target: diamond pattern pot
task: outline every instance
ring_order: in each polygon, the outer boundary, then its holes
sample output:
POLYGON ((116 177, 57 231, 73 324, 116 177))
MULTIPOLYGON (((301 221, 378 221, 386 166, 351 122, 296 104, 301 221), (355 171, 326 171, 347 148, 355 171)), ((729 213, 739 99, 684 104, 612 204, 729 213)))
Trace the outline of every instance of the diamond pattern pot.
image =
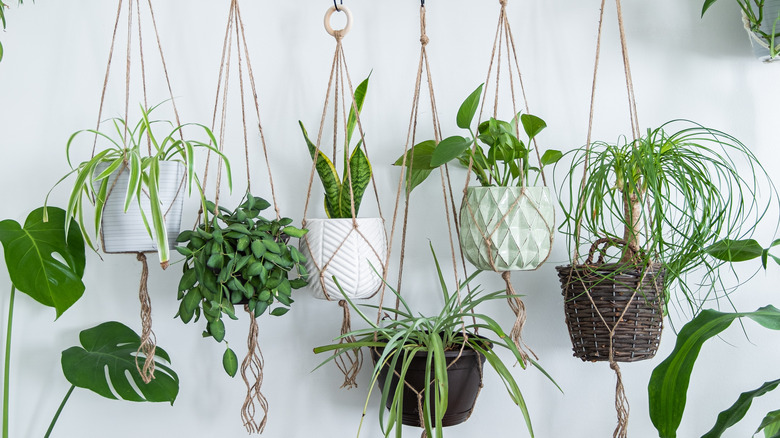
POLYGON ((531 270, 535 269, 545 261, 551 251, 554 229, 554 208, 548 187, 469 187, 460 212, 460 243, 465 256, 477 269, 494 271, 531 270))
MULTIPOLYGON (((148 233, 137 202, 132 202, 127 212, 124 212, 124 201, 127 190, 129 177, 129 172, 126 168, 121 173, 118 171, 109 176, 109 185, 110 193, 104 206, 101 227, 101 236, 104 253, 132 253, 157 251, 157 247, 148 233)), ((164 162, 160 162, 159 193, 165 220, 169 248, 173 248, 180 230, 184 196, 186 188, 183 178, 185 177, 185 166, 178 162, 164 162)), ((141 206, 147 218, 152 218, 148 196, 141 196, 141 206)), ((96 175, 108 167, 108 163, 100 163, 97 167, 96 175)))
POLYGON ((309 285, 317 299, 339 300, 344 298, 333 280, 335 275, 341 287, 350 299, 365 299, 374 296, 382 284, 382 278, 377 273, 381 274, 386 260, 387 243, 383 220, 379 218, 356 218, 357 228, 353 224, 353 219, 306 219, 303 226, 310 231, 300 240, 300 250, 307 258, 306 268, 309 273, 309 285))

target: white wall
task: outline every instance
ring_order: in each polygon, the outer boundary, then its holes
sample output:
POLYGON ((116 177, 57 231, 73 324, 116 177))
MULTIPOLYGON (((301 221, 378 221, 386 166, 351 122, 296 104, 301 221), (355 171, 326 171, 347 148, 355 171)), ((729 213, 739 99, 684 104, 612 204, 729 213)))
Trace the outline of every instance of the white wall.
MULTIPOLYGON (((1 38, 7 53, 0 66, 0 183, 0 217, 19 220, 42 203, 48 189, 67 171, 63 148, 70 132, 94 126, 116 6, 114 1, 40 1, 8 9, 9 29, 1 38)), ((683 116, 734 134, 752 148, 776 180, 780 180, 776 146, 778 65, 763 65, 753 59, 733 1, 720 1, 704 19, 698 19, 701 0, 657 0, 650 2, 626 1, 624 7, 640 116, 643 128, 683 116)), ((86 390, 76 390, 53 435, 62 437, 205 436, 243 436, 239 413, 245 390, 240 378, 230 379, 221 370, 222 345, 200 337, 201 327, 175 320, 178 264, 166 272, 152 266, 150 284, 157 340, 171 355, 182 384, 175 406, 108 401, 86 390)), ((242 2, 261 100, 261 108, 283 214, 301 219, 310 163, 297 127, 298 118, 317 131, 334 42, 321 27, 328 1, 301 0, 294 2, 242 2)), ((78 331, 108 320, 119 320, 139 330, 137 290, 140 267, 132 256, 107 256, 104 261, 89 253, 85 297, 59 319, 23 294, 17 298, 14 324, 11 400, 11 437, 42 436, 68 386, 59 367, 60 351, 77 343, 78 331)), ((300 292, 291 312, 283 318, 260 318, 261 343, 266 362, 264 390, 272 408, 265 437, 351 436, 356 431, 367 388, 368 370, 363 369, 358 390, 343 391, 335 367, 309 372, 322 360, 310 350, 337 335, 341 309, 300 292)), ((539 437, 609 437, 614 426, 614 375, 606 364, 583 363, 572 357, 562 311, 562 299, 554 267, 568 260, 564 241, 558 238, 550 261, 536 272, 514 274, 515 284, 527 296, 528 318, 525 338, 566 392, 561 394, 537 372, 516 369, 539 437)), ((550 127, 540 139, 546 147, 568 150, 585 142, 598 6, 598 1, 567 0, 536 2, 514 0, 509 6, 532 111, 544 118, 550 127)), ((353 30, 344 43, 354 81, 374 71, 363 118, 383 206, 389 219, 399 170, 389 165, 403 150, 419 50, 418 6, 414 1, 346 1, 356 17, 353 30)), ((156 3, 157 19, 179 108, 185 120, 210 123, 228 1, 172 0, 156 3)), ((454 117, 458 104, 484 78, 499 8, 498 1, 428 0, 431 65, 445 134, 455 132, 454 117)), ((736 325, 719 341, 705 347, 691 385, 688 407, 679 436, 700 436, 740 393, 777 377, 777 334, 767 334, 747 322, 748 341, 736 325)), ((436 183, 414 192, 404 294, 425 309, 435 308, 439 298, 425 239, 431 239, 443 257, 447 250, 443 216, 427 205, 441 209, 436 183)), ((609 6, 596 118, 596 136, 610 141, 629 130, 614 19, 614 7, 609 6)), ((519 410, 513 406, 494 374, 489 374, 475 413, 467 423, 447 431, 448 437, 527 436, 519 410)), ((656 360, 622 366, 631 408, 630 436, 655 436, 648 414, 646 388, 651 370, 673 349, 674 334, 668 325, 656 360)), ((758 275, 732 297, 740 309, 751 310, 769 303, 777 304, 778 267, 758 275)), ((107 96, 105 116, 121 116, 124 92, 120 49, 107 96)), ((765 412, 778 408, 778 395, 768 395, 728 437, 749 437, 765 412)), ((152 102, 166 98, 153 46, 146 48, 152 102)), ((228 339, 241 357, 245 347, 246 318, 228 326, 228 339)), ((263 184, 264 166, 256 152, 252 162, 256 195, 269 196, 263 184)), ((371 402, 363 437, 379 436, 375 397, 371 402)), ((513 319, 507 306, 497 303, 484 309, 508 327, 513 319)), ((483 274, 480 280, 489 291, 502 286, 497 274, 483 274)), ((232 144, 237 179, 242 180, 240 146, 232 144)), ((430 135, 429 111, 421 111, 421 135, 430 135)), ((240 120, 234 111, 229 122, 234 136, 239 136, 240 120)), ((0 323, 6 327, 8 302, 0 299, 0 323)), ((5 270, 0 270, 0 283, 6 296, 9 283, 5 270)), ((773 223, 758 236, 764 243, 772 237, 773 223)), ((65 203, 65 189, 53 193, 54 203, 65 203)), ((136 82, 130 104, 141 101, 136 82)), ((456 173, 459 191, 465 172, 456 173)), ((195 221, 192 208, 184 226, 195 221)))

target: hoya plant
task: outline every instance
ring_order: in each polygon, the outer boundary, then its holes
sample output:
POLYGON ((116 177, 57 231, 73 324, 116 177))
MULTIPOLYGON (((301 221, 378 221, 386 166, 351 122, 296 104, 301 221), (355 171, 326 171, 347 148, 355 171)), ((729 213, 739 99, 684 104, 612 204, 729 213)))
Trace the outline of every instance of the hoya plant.
MULTIPOLYGON (((493 117, 480 123, 474 131, 472 124, 478 108, 484 84, 482 84, 466 98, 459 108, 457 115, 457 126, 468 131, 468 137, 457 135, 448 137, 437 143, 433 140, 424 141, 414 146, 406 155, 405 165, 407 169, 407 190, 410 191, 425 180, 432 171, 442 165, 456 160, 465 167, 471 167, 480 185, 484 187, 498 186, 505 187, 533 185, 538 182, 541 167, 533 165, 536 149, 534 140, 547 126, 544 120, 532 114, 516 114, 508 121, 500 120, 493 117), (520 131, 521 127, 526 137, 521 141, 520 131)), ((541 156, 541 166, 552 164, 559 160, 562 155, 559 150, 548 150, 541 156)), ((404 155, 393 164, 399 166, 404 165, 404 155)))
MULTIPOLYGON (((178 289, 178 298, 181 302, 177 316, 185 323, 196 321, 202 316, 206 319, 206 329, 203 335, 213 337, 218 343, 225 339, 224 315, 232 319, 237 319, 235 306, 242 306, 256 318, 268 311, 271 315, 280 316, 286 313, 293 302, 292 291, 306 286, 308 274, 305 267, 306 259, 295 246, 288 244, 290 238, 301 238, 307 231, 290 225, 294 221, 289 218, 267 219, 260 214, 271 205, 265 200, 247 193, 245 201, 232 211, 211 202, 205 202, 206 220, 193 231, 188 230, 181 233, 177 240, 187 245, 175 248, 185 256, 182 275, 178 289)), ((233 376, 236 372, 235 353, 227 346, 224 365, 227 373, 233 376)))
POLYGON ((310 154, 315 163, 315 167, 325 192, 324 208, 328 218, 350 218, 357 217, 362 199, 370 182, 372 173, 371 165, 363 148, 363 138, 359 140, 352 150, 350 146, 357 122, 357 117, 361 112, 368 88, 370 75, 355 89, 354 98, 355 105, 350 104, 350 110, 346 127, 346 136, 343 149, 343 176, 340 176, 334 164, 335 155, 331 161, 322 149, 317 150, 317 145, 311 141, 303 123, 298 121, 310 154))

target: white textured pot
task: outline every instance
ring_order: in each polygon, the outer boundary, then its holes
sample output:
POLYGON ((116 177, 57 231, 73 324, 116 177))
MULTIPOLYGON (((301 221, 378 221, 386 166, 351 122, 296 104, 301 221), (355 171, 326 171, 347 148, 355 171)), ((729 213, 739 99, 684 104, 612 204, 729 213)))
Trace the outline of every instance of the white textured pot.
POLYGON ((551 250, 554 230, 554 207, 548 187, 469 187, 460 212, 460 241, 465 257, 479 269, 497 271, 534 270, 546 260, 551 250))
MULTIPOLYGON (((128 185, 129 173, 126 168, 121 172, 114 172, 109 178, 109 186, 110 193, 104 206, 101 229, 101 236, 104 253, 129 253, 157 251, 157 247, 147 230, 137 202, 133 201, 125 214, 124 209, 124 202, 128 185)), ((179 233, 185 190, 185 166, 178 162, 164 162, 160 162, 159 195, 165 219, 169 248, 175 247, 175 240, 179 233)), ((148 196, 143 195, 141 201, 141 207, 151 223, 151 217, 150 206, 148 196)), ((96 176, 108 167, 108 163, 102 163, 97 166, 96 176)))
MULTIPOLYGON (((774 62, 780 60, 780 56, 773 58, 770 55, 769 44, 750 30, 750 24, 746 15, 742 12, 743 23, 748 33, 754 55, 762 62, 774 62)), ((771 35, 775 20, 780 12, 780 0, 765 0, 763 8, 763 17, 761 25, 761 30, 766 33, 771 35)), ((780 35, 775 36, 775 45, 780 47, 780 35)), ((780 21, 775 31, 780 34, 780 21)))
POLYGON ((350 299, 366 299, 376 294, 382 284, 381 276, 386 259, 387 239, 382 218, 359 218, 355 220, 358 227, 353 226, 353 219, 306 219, 303 226, 310 231, 300 240, 300 250, 307 258, 306 268, 309 273, 309 285, 317 298, 329 300, 341 300, 343 296, 333 280, 334 275, 343 290, 350 299))

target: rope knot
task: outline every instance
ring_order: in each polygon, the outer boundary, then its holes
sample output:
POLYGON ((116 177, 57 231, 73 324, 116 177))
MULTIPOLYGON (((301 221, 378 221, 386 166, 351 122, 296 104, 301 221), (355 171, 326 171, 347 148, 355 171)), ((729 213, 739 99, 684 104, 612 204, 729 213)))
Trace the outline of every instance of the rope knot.
POLYGON ((343 30, 336 30, 338 31, 334 31, 333 35, 335 39, 339 42, 343 39, 344 35, 344 34, 343 30))
POLYGON ((503 8, 507 6, 508 0, 499 0, 500 4, 502 7, 503 8))
POLYGON ((430 41, 430 39, 426 36, 428 35, 423 34, 420 39, 422 46, 427 46, 427 45, 430 41))

